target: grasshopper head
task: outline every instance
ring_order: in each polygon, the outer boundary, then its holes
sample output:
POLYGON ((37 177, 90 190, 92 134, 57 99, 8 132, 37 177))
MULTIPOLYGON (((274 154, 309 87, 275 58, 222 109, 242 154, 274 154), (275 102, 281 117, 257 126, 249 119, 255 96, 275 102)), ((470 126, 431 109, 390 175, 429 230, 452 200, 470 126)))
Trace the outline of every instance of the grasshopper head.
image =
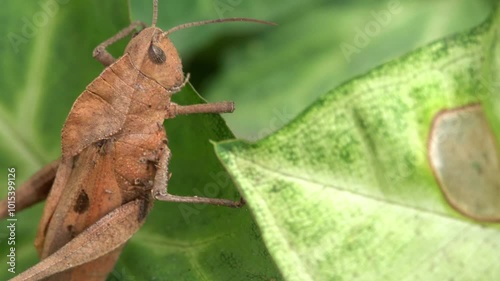
POLYGON ((182 62, 175 47, 168 37, 164 36, 161 29, 154 27, 148 27, 135 36, 129 43, 124 53, 128 53, 134 66, 143 74, 149 78, 154 80, 167 89, 177 89, 184 83, 184 75, 182 69, 182 62))

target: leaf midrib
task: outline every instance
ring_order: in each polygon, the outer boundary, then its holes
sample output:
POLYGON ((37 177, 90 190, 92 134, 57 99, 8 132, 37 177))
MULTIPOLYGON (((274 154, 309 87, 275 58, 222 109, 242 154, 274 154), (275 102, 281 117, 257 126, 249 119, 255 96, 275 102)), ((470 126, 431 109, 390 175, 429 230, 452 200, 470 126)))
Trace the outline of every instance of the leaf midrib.
POLYGON ((339 186, 334 186, 330 184, 322 182, 316 181, 314 179, 306 178, 300 176, 294 175, 289 174, 285 172, 268 167, 265 165, 246 158, 240 156, 236 156, 236 154, 232 153, 235 158, 248 163, 252 164, 257 167, 261 169, 275 174, 284 178, 288 178, 294 181, 300 181, 314 184, 319 186, 323 186, 334 189, 340 192, 344 192, 349 194, 355 196, 378 202, 387 204, 405 209, 409 209, 418 212, 424 213, 433 216, 441 217, 442 218, 455 221, 466 224, 470 224, 470 223, 458 217, 421 208, 415 206, 405 205, 396 201, 389 200, 385 198, 379 198, 366 194, 361 193, 351 190, 343 188, 339 186))

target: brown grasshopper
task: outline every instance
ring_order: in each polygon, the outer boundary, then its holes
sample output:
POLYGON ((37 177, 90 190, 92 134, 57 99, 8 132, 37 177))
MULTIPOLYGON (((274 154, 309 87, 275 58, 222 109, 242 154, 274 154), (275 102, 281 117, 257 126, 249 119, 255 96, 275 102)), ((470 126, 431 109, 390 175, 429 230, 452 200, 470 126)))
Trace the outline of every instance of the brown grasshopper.
MULTIPOLYGON (((190 76, 184 76, 180 58, 168 35, 176 31, 190 27, 214 23, 234 21, 246 21, 273 24, 268 22, 243 18, 231 18, 188 23, 164 31, 156 27, 158 6, 157 0, 153 0, 153 21, 151 27, 135 22, 98 46, 92 55, 107 68, 85 89, 75 102, 62 129, 62 155, 60 159, 50 164, 37 173, 19 189, 17 210, 23 209, 47 197, 35 244, 42 261, 11 280, 69 280, 104 280, 112 270, 126 241, 141 227, 153 204, 154 199, 163 201, 212 204, 230 207, 241 207, 244 203, 243 199, 237 202, 225 199, 180 196, 169 194, 166 187, 169 179, 168 165, 171 154, 167 144, 167 137, 163 125, 164 119, 169 119, 181 114, 208 113, 232 113, 235 105, 231 102, 224 102, 181 106, 171 102, 171 96, 185 86, 190 76), (128 44, 122 57, 115 59, 105 48, 134 32, 138 27, 144 27, 128 44)), ((0 205, 0 217, 6 217, 7 208, 4 200, 0 205)))

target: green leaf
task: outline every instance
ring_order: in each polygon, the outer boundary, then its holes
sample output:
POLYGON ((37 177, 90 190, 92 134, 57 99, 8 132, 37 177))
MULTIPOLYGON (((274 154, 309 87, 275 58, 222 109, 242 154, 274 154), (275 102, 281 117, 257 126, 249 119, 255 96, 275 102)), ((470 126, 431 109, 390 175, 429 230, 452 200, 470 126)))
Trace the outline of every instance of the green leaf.
MULTIPOLYGON (((60 131, 73 102, 83 90, 104 68, 91 57, 93 48, 129 24, 127 4, 126 0, 100 1, 49 1, 25 3, 7 1, 0 10, 0 36, 10 39, 9 34, 15 34, 21 38, 20 45, 4 44, 0 46, 2 74, 0 78, 0 172, 2 181, 6 184, 7 167, 16 167, 18 185, 45 164, 60 156, 60 131), (25 20, 30 21, 42 20, 45 14, 47 21, 34 26, 32 33, 25 35, 25 20), (45 7, 51 3, 56 6, 45 7)), ((261 239, 259 230, 253 221, 247 208, 236 209, 157 202, 143 227, 126 246, 109 280, 236 280, 240 278, 247 280, 278 280, 280 276, 261 239)), ((239 198, 238 192, 214 153, 210 140, 219 141, 234 137, 218 114, 178 117, 167 122, 166 126, 173 157, 169 167, 173 175, 168 188, 173 194, 208 196, 235 199, 239 198)), ((16 214, 16 274, 39 262, 33 244, 43 206, 39 204, 33 208, 16 214)), ((204 102, 191 86, 187 86, 173 98, 179 105, 204 102)), ((0 280, 6 280, 15 276, 7 271, 7 251, 0 258, 0 280)), ((3 249, 8 249, 6 222, 1 222, 0 243, 3 249)), ((112 48, 112 52, 118 57, 122 52, 127 39, 112 48)), ((0 194, 4 197, 7 190, 4 184, 0 194)))
POLYGON ((215 145, 217 153, 236 181, 260 228, 267 246, 286 280, 499 280, 500 269, 497 265, 500 245, 500 232, 498 224, 483 222, 489 220, 500 221, 500 182, 499 173, 500 105, 498 77, 500 14, 498 9, 487 22, 472 30, 443 39, 380 67, 327 93, 280 131, 254 144, 241 141, 228 141, 215 145))

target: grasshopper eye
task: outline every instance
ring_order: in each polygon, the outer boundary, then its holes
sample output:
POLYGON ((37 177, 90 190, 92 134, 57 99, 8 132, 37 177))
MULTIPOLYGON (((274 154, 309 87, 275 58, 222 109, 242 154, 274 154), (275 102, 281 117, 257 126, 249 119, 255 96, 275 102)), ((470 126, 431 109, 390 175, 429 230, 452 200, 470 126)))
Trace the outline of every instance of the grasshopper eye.
POLYGON ((163 50, 159 47, 153 44, 151 44, 148 51, 149 56, 152 61, 156 64, 163 64, 166 60, 166 56, 163 50))

